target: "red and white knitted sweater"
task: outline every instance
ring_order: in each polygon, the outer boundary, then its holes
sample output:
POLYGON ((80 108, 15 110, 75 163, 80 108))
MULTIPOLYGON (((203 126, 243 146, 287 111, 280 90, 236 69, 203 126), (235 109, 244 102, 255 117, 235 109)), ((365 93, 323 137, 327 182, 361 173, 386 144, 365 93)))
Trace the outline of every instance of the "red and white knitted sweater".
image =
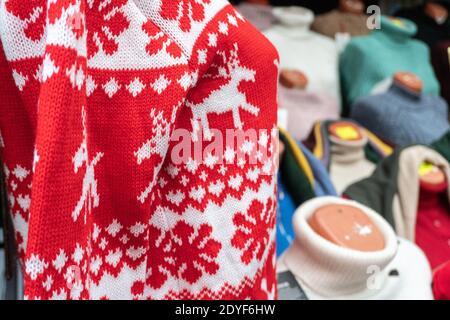
POLYGON ((224 0, 6 0, 0 2, 0 32, 2 47, 0 58, 0 147, 19 252, 25 276, 25 296, 29 299, 214 299, 274 298, 276 294, 274 237, 275 209, 274 149, 276 116, 276 88, 278 61, 276 50, 224 0), (253 130, 257 135, 249 134, 235 143, 226 137, 228 133, 246 134, 253 130))

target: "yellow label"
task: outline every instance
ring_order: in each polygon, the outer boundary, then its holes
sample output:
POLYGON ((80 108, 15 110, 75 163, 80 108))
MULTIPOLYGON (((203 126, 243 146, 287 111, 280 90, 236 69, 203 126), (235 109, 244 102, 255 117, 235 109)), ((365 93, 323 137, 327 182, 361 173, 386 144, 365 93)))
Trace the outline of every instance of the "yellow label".
POLYGON ((359 134, 357 130, 354 127, 350 126, 342 126, 336 128, 336 134, 340 139, 345 140, 354 140, 359 138, 359 134))
POLYGON ((396 18, 392 19, 392 21, 394 24, 395 25, 402 28, 404 27, 404 22, 402 20, 398 19, 394 19, 396 18))
POLYGON ((419 170, 419 176, 423 177, 424 176, 434 171, 437 168, 434 165, 428 162, 424 162, 420 165, 419 170))

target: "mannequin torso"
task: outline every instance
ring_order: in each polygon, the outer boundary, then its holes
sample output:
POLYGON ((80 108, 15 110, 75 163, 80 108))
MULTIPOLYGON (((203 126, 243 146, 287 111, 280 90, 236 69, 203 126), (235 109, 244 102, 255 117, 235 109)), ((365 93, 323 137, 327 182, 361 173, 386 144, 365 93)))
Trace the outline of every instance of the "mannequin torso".
POLYGON ((307 9, 298 7, 292 8, 288 8, 278 8, 274 9, 274 14, 282 22, 272 27, 264 32, 268 39, 275 45, 280 55, 280 67, 286 69, 300 70, 305 74, 308 79, 308 91, 317 93, 326 92, 333 96, 339 104, 340 98, 339 79, 337 71, 338 67, 338 53, 336 45, 333 41, 328 38, 310 30, 310 26, 313 21, 314 17, 313 13, 307 9))
POLYGON ((346 205, 328 205, 320 208, 315 212, 309 220, 310 226, 321 236, 331 242, 340 246, 355 250, 364 251, 377 251, 382 250, 385 246, 384 239, 379 229, 362 210, 352 206, 346 205))
MULTIPOLYGON (((310 300, 337 299, 431 299, 431 273, 425 257, 421 251, 414 244, 396 237, 395 233, 385 220, 373 211, 355 202, 333 197, 320 197, 306 202, 297 210, 293 220, 296 238, 290 248, 280 257, 277 267, 279 272, 287 269, 291 271, 310 300), (335 224, 329 216, 342 215, 337 210, 345 211, 343 219, 351 224, 357 221, 373 228, 370 235, 372 244, 371 251, 360 251, 346 246, 342 247, 333 240, 327 240, 322 234, 339 238, 340 230, 331 228, 323 228, 335 224), (375 265, 376 275, 370 272, 375 265), (322 228, 316 228, 317 222, 322 228), (324 210, 329 213, 323 215, 324 210)), ((359 233, 358 237, 364 237, 359 233)))
POLYGON ((448 185, 444 172, 438 168, 428 163, 423 163, 419 171, 420 181, 420 193, 417 213, 416 232, 416 242, 424 251, 432 267, 435 268, 444 263, 450 259, 450 205, 447 191, 448 185))
POLYGON ((330 167, 329 169, 331 178, 337 190, 338 194, 342 193, 347 187, 353 183, 369 176, 375 168, 374 164, 365 158, 364 149, 368 141, 367 137, 358 126, 350 122, 341 121, 333 124, 329 129, 331 146, 330 167))

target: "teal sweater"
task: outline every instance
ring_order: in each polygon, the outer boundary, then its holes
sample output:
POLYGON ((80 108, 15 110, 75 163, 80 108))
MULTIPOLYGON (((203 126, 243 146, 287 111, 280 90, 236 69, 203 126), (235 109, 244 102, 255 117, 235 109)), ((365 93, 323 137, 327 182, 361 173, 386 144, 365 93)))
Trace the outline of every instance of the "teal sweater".
POLYGON ((402 26, 395 23, 389 18, 382 16, 381 21, 381 29, 372 31, 371 35, 353 38, 342 54, 340 60, 340 71, 343 99, 343 103, 346 108, 344 114, 349 113, 349 108, 357 98, 370 94, 375 85, 386 79, 391 78, 397 71, 407 71, 415 73, 424 82, 424 92, 439 96, 440 88, 430 62, 430 53, 428 47, 422 42, 411 38, 417 31, 416 25, 411 21, 404 19, 397 19, 403 22, 402 26))

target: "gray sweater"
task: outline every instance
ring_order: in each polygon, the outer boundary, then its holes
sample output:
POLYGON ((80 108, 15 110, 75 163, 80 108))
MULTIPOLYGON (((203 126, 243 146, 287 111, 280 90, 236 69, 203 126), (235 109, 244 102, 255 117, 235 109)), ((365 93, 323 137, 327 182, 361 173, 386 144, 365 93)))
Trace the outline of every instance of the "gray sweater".
POLYGON ((415 93, 397 85, 393 84, 389 90, 384 93, 361 98, 356 101, 352 109, 351 117, 365 127, 387 142, 401 146, 412 144, 429 144, 443 136, 449 130, 448 115, 448 107, 446 103, 442 98, 423 93, 421 94, 415 93))

